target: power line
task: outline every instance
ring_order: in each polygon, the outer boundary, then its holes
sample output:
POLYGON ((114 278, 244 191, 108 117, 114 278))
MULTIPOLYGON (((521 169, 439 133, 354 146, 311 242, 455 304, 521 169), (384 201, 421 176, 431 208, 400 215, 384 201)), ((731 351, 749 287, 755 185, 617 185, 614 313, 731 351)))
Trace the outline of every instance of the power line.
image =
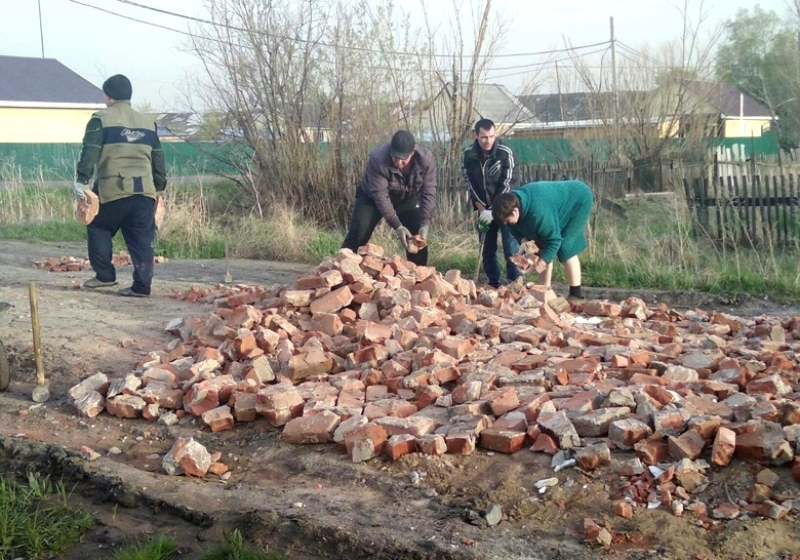
MULTIPOLYGON (((528 70, 509 74, 505 74, 497 76, 487 76, 486 79, 498 79, 531 73, 535 69, 542 70, 551 65, 554 65, 560 62, 567 62, 575 59, 572 57, 566 57, 535 64, 519 66, 517 68, 528 68, 528 70)), ((601 53, 606 52, 607 48, 605 49, 601 49, 577 55, 577 58, 581 58, 601 53)), ((516 67, 507 67, 505 68, 493 68, 486 71, 488 72, 506 70, 515 68, 516 67)))
POLYGON ((617 45, 629 53, 653 62, 657 66, 668 67, 668 65, 663 62, 656 59, 620 41, 617 41, 617 45))
MULTIPOLYGON (((465 55, 429 54, 399 51, 384 51, 380 49, 342 45, 292 37, 271 34, 256 30, 256 34, 272 36, 281 39, 307 44, 360 52, 369 52, 379 54, 388 54, 397 56, 432 57, 451 59, 455 56, 462 58, 473 58, 473 55, 465 55)), ((209 20, 145 5, 129 0, 115 0, 120 3, 166 15, 217 27, 252 34, 254 30, 243 28, 209 20)), ((568 52, 605 45, 610 42, 603 42, 560 49, 526 53, 512 53, 492 55, 482 55, 478 58, 505 58, 538 56, 568 52)))
MULTIPOLYGON (((158 28, 194 38, 213 41, 233 47, 241 48, 241 45, 220 39, 201 36, 182 30, 156 23, 140 19, 76 0, 68 0, 72 3, 97 10, 110 15, 138 23, 158 28)), ((500 75, 488 76, 485 79, 499 79, 527 74, 536 69, 543 68, 557 62, 574 60, 572 56, 543 62, 487 69, 486 73, 517 69, 524 69, 523 71, 500 75)), ((539 53, 516 53, 496 56, 527 56, 556 53, 571 52, 594 46, 604 46, 610 44, 607 42, 579 46, 568 49, 560 49, 552 51, 543 51, 539 53)), ((581 58, 606 51, 606 48, 583 53, 576 53, 577 58, 581 58)), ((395 71, 397 68, 378 66, 368 66, 369 69, 384 71, 395 71)), ((421 69, 432 74, 441 74, 442 70, 434 68, 430 69, 421 69)), ((470 69, 463 69, 460 73, 468 73, 470 69)), ((400 55, 407 54, 400 52, 392 52, 400 55)), ((161 12, 164 10, 153 8, 153 10, 161 12)), ((302 42, 310 42, 306 40, 298 40, 302 42)), ((374 50, 371 52, 386 52, 374 50)), ((341 47, 346 49, 352 47, 341 47)), ((436 55, 446 57, 447 55, 436 55)), ((145 6, 141 7, 150 8, 145 6)))

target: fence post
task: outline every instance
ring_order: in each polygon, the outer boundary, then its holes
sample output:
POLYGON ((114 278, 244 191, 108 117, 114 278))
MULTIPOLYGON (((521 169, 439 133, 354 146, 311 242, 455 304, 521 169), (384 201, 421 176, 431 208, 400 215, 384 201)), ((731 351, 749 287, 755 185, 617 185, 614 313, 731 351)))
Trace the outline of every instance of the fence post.
POLYGON ((794 175, 790 173, 789 180, 789 200, 788 200, 790 212, 790 221, 792 229, 792 236, 796 241, 798 238, 798 227, 796 213, 797 196, 796 195, 796 183, 794 175))
POLYGON ((780 183, 781 185, 782 212, 783 220, 784 243, 788 244, 789 240, 788 233, 789 233, 788 224, 789 220, 788 199, 786 185, 786 177, 782 174, 780 183))
POLYGON ((742 225, 742 239, 750 238, 750 243, 752 248, 753 244, 751 233, 751 227, 749 198, 748 179, 744 174, 742 177, 742 195, 740 199, 741 208, 744 215, 744 221, 742 225))
POLYGON ((718 181, 715 179, 712 185, 715 202, 716 230, 716 239, 720 241, 723 237, 722 221, 721 210, 722 199, 720 195, 721 191, 718 181))

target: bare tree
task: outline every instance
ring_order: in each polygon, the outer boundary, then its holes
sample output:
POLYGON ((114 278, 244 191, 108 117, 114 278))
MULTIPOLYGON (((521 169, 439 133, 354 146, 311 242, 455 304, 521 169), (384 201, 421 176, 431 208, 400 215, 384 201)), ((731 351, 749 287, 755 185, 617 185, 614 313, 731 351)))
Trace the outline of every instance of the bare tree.
POLYGON ((461 1, 452 0, 453 28, 448 35, 415 24, 411 17, 396 9, 392 0, 346 2, 342 0, 205 0, 213 24, 197 24, 190 47, 202 62, 206 73, 201 83, 193 84, 192 93, 208 110, 206 137, 218 143, 212 154, 223 162, 258 216, 263 216, 272 202, 295 207, 308 217, 331 226, 345 223, 368 150, 386 141, 396 128, 415 128, 413 115, 448 84, 454 93, 447 103, 442 147, 439 151, 440 183, 456 180, 462 147, 468 137, 475 104, 476 89, 489 65, 500 35, 492 18, 492 0, 470 0, 475 27, 469 40, 460 20, 461 1))
POLYGON ((593 67, 577 54, 571 54, 572 64, 568 71, 577 78, 577 86, 584 92, 585 112, 595 120, 595 126, 587 126, 585 137, 605 140, 605 145, 612 146, 616 143, 614 124, 619 124, 619 156, 629 160, 655 160, 675 147, 674 138, 684 138, 683 150, 697 149, 707 135, 708 127, 715 125, 713 112, 710 107, 715 88, 707 81, 712 74, 714 49, 721 35, 721 28, 714 29, 708 36, 704 36, 708 15, 703 1, 684 0, 677 7, 683 22, 680 38, 655 50, 647 46, 636 49, 626 46, 618 47, 620 55, 616 78, 617 92, 612 89, 612 70, 608 57, 604 55, 598 67, 593 67))

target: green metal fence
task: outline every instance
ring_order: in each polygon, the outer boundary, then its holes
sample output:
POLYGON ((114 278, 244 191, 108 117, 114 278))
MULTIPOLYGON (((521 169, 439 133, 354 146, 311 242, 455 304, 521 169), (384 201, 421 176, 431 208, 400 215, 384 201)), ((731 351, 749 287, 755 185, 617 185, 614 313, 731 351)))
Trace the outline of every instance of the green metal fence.
MULTIPOLYGON (((80 144, 0 144, 0 179, 12 173, 25 179, 68 180, 74 176, 75 165, 80 153, 80 144)), ((610 150, 603 140, 588 140, 576 141, 565 139, 542 138, 538 139, 506 139, 514 151, 518 162, 526 164, 545 164, 550 165, 586 159, 590 156, 594 161, 601 162, 609 157, 610 150)), ((226 163, 228 153, 235 149, 240 156, 242 147, 234 143, 218 144, 211 142, 163 142, 163 148, 169 174, 174 177, 216 173, 224 170, 233 171, 226 163)), ((776 134, 769 132, 758 138, 709 139, 709 148, 720 146, 727 147, 737 146, 749 157, 769 157, 778 155, 779 147, 776 134)), ((682 140, 674 140, 674 148, 680 148, 682 140)), ((325 153, 327 145, 320 145, 321 152, 325 153)))

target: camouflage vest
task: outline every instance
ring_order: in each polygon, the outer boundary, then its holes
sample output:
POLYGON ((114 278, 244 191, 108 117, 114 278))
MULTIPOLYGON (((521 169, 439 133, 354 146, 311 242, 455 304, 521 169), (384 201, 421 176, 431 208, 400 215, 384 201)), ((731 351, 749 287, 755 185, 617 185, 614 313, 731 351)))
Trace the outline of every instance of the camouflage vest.
POLYGON ((104 135, 103 144, 97 166, 97 183, 100 202, 105 203, 138 194, 156 199, 156 194, 151 165, 151 153, 157 137, 154 121, 132 109, 129 101, 117 101, 112 106, 95 114, 101 121, 104 135))

